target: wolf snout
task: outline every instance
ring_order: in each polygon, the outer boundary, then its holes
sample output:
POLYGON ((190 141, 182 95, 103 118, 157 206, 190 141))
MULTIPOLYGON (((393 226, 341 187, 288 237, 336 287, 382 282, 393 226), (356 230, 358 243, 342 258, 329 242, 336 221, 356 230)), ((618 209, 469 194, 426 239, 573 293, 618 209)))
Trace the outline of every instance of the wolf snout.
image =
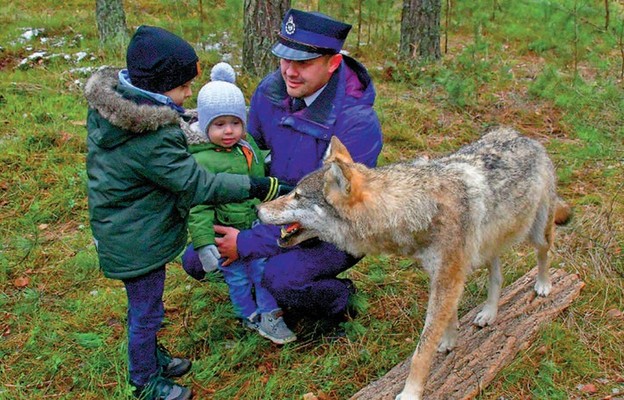
POLYGON ((257 216, 258 218, 261 222, 266 223, 266 210, 264 209, 262 204, 258 204, 260 205, 256 205, 257 212, 257 216))

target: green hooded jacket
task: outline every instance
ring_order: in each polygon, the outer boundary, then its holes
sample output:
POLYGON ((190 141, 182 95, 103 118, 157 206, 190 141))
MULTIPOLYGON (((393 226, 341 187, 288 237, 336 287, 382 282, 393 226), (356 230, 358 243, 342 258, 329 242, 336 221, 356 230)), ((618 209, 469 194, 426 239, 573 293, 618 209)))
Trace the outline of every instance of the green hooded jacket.
MULTIPOLYGON (((250 176, 259 177, 265 176, 264 169, 264 155, 258 148, 253 138, 249 135, 243 140, 231 148, 224 148, 210 142, 206 134, 200 132, 196 123, 191 125, 191 129, 185 129, 190 151, 201 166, 214 173, 224 172, 238 174, 246 174, 250 176)), ((215 244, 214 238, 215 234, 213 226, 215 224, 233 227, 241 230, 251 228, 253 222, 257 219, 255 206, 260 203, 258 199, 251 199, 240 203, 222 203, 214 205, 199 205, 192 208, 190 217, 189 228, 194 248, 198 249, 207 245, 215 244)))
POLYGON ((86 82, 85 95, 89 105, 87 121, 87 161, 89 213, 92 232, 96 240, 100 266, 108 278, 125 279, 140 276, 161 267, 176 257, 186 246, 189 211, 195 205, 209 203, 228 203, 249 198, 250 178, 244 175, 212 174, 200 167, 188 151, 186 137, 180 125, 186 124, 178 112, 166 106, 155 104, 139 92, 118 86, 118 69, 102 68, 86 82))

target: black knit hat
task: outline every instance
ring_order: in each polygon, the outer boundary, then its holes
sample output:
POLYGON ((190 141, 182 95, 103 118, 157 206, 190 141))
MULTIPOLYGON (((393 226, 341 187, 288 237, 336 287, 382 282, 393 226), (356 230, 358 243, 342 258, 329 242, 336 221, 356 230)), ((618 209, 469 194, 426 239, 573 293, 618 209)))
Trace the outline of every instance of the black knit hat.
POLYGON ((197 76, 199 72, 198 57, 192 46, 180 37, 162 28, 143 25, 137 29, 128 46, 126 57, 126 61, 131 83, 135 86, 145 90, 157 93, 163 93, 182 85, 197 76))

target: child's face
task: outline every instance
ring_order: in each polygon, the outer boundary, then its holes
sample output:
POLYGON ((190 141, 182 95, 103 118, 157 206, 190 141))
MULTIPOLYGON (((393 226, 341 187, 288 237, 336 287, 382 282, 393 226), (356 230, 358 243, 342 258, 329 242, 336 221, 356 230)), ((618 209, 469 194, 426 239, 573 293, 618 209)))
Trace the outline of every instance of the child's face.
POLYGON ((212 121, 208 128, 208 136, 211 142, 222 147, 228 148, 234 146, 240 140, 244 133, 242 120, 237 117, 233 116, 220 116, 212 121))
POLYGON ((188 98, 192 96, 192 91, 191 86, 194 80, 191 80, 186 83, 182 85, 163 93, 165 95, 169 97, 173 100, 176 105, 181 106, 183 105, 184 101, 188 98))

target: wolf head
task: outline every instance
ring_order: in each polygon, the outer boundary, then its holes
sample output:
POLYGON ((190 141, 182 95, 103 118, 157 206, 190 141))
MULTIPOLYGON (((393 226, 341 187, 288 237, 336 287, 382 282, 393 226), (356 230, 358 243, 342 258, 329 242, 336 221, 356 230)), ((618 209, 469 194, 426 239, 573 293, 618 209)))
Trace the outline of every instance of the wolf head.
POLYGON ((330 145, 324 157, 324 165, 318 170, 302 178, 292 192, 273 201, 258 206, 258 217, 264 224, 287 225, 282 230, 282 236, 279 241, 281 247, 291 247, 311 238, 317 238, 334 243, 343 248, 336 233, 346 228, 348 224, 349 214, 357 209, 357 205, 365 199, 364 182, 363 175, 366 171, 366 167, 353 161, 345 146, 336 137, 332 137, 330 145))

